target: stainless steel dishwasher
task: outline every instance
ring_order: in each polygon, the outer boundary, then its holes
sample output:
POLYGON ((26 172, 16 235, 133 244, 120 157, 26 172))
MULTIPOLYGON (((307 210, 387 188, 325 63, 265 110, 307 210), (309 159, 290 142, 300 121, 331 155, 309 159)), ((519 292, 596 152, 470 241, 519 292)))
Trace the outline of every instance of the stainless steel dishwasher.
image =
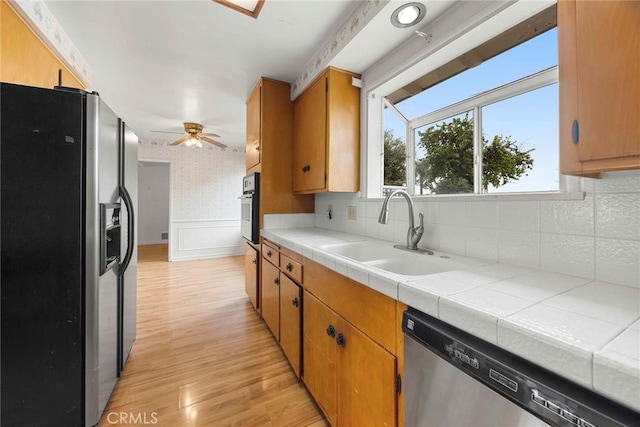
POLYGON ((430 316, 411 308, 404 313, 402 326, 405 337, 404 394, 406 427, 447 427, 484 426, 497 427, 534 426, 591 427, 614 426, 640 426, 640 414, 541 368, 527 361, 464 332, 430 316))

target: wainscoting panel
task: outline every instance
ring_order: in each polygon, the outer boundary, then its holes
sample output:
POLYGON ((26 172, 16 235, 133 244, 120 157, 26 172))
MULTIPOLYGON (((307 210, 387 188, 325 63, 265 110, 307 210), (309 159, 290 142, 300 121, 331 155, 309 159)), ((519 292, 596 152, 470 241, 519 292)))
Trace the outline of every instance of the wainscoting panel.
POLYGON ((228 256, 235 255, 240 255, 244 253, 244 240, 241 235, 239 219, 221 219, 217 220, 184 220, 171 222, 170 260, 175 261, 228 256))

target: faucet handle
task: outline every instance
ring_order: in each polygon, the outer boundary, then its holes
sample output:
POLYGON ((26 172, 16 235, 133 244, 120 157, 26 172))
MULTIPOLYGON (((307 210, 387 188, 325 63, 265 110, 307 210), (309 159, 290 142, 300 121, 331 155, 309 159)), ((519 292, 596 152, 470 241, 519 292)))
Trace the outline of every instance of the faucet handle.
POLYGON ((415 229, 416 233, 417 234, 421 236, 423 234, 424 230, 424 225, 423 221, 424 217, 422 212, 418 214, 419 218, 419 224, 417 228, 415 229))

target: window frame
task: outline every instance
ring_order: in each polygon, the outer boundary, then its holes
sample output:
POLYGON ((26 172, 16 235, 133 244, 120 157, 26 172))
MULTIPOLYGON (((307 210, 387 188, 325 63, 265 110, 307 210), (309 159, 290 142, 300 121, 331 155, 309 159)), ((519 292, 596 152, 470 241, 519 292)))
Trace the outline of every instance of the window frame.
MULTIPOLYGON (((557 65, 495 88, 490 89, 463 100, 409 120, 392 104, 385 97, 382 104, 396 115, 406 126, 405 153, 406 151, 406 174, 407 192, 416 197, 415 190, 416 181, 415 172, 415 133, 416 129, 468 112, 473 112, 474 127, 473 131, 474 163, 474 192, 465 194, 490 194, 482 192, 483 163, 482 158, 482 108, 489 105, 516 97, 538 89, 558 83, 558 67, 557 65)), ((528 193, 532 192, 519 192, 513 194, 528 193)))
MULTIPOLYGON (((382 199, 384 150, 384 98, 405 85, 475 48, 482 43, 511 29, 520 23, 550 7, 555 7, 557 0, 541 0, 534 2, 518 0, 510 3, 498 2, 462 2, 441 18, 422 29, 429 37, 426 47, 421 36, 409 40, 362 73, 363 88, 361 102, 361 187, 359 195, 361 199, 382 199)), ((475 200, 575 200, 584 199, 583 178, 559 174, 559 191, 505 193, 416 195, 412 196, 434 201, 443 200, 470 201, 475 200)), ((414 143, 406 147, 413 149, 414 143)))

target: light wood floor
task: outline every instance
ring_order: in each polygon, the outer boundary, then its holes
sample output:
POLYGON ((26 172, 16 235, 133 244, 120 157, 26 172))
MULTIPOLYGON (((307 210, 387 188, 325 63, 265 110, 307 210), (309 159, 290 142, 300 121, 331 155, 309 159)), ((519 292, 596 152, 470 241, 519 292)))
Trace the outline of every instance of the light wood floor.
POLYGON ((172 427, 205 426, 328 426, 303 384, 298 381, 278 345, 263 322, 252 308, 244 291, 244 271, 243 256, 170 263, 166 262, 166 248, 150 245, 139 247, 138 284, 138 319, 137 336, 129 360, 105 410, 99 426, 126 425, 151 425, 172 427), (129 421, 120 423, 121 416, 129 421))

